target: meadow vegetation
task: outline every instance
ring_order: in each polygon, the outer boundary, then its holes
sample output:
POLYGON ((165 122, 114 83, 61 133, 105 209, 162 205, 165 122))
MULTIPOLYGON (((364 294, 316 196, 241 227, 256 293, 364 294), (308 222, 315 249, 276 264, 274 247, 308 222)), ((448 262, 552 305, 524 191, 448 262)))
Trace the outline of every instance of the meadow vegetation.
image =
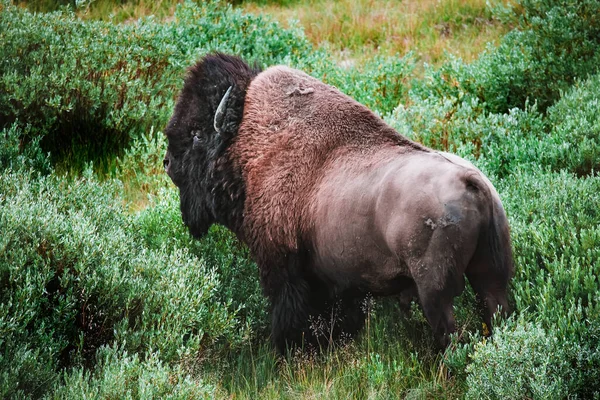
POLYGON ((600 128, 600 1, 520 0, 483 9, 483 2, 422 2, 423 9, 445 8, 441 22, 435 13, 417 22, 399 17, 412 2, 357 2, 357 9, 319 1, 256 2, 234 7, 226 3, 126 2, 74 2, 59 11, 35 13, 30 10, 47 10, 48 4, 41 0, 15 6, 5 0, 0 5, 0 311, 0 398, 401 398, 600 398, 600 128), (204 54, 216 50, 237 54, 264 67, 279 63, 295 66, 333 85, 375 110, 402 134, 434 148, 454 152, 474 162, 497 186, 510 220, 516 266, 511 301, 517 311, 508 321, 497 321, 493 338, 484 338, 470 289, 456 303, 458 331, 446 353, 436 352, 431 332, 417 305, 406 315, 392 299, 366 302, 367 322, 363 334, 313 357, 296 353, 280 360, 268 342, 267 304, 260 292, 256 267, 244 246, 226 229, 216 226, 200 242, 191 239, 180 219, 177 191, 162 171, 165 142, 162 131, 171 113, 187 67, 204 54), (460 35, 487 21, 495 29, 488 47, 465 43, 464 58, 435 51, 436 46, 454 50, 452 41, 464 42, 460 35), (333 7, 321 17, 299 13, 299 23, 284 26, 265 15, 247 14, 244 10, 265 10, 282 15, 299 8, 333 7), (424 40, 398 48, 386 38, 404 35, 403 28, 424 40), (399 20, 394 26, 362 17, 381 8, 399 20), (361 52, 366 47, 367 58, 351 56, 355 63, 340 65, 339 51, 361 52), (448 42, 433 43, 443 35, 439 22, 450 27, 448 42), (326 33, 327 17, 345 20, 326 33), (374 32, 353 37, 352 32, 363 27, 374 32), (124 13, 103 18, 115 8, 124 13))
POLYGON ((496 18, 484 0, 427 0, 423 1, 365 0, 342 0, 338 1, 309 0, 305 1, 249 1, 241 3, 244 9, 254 13, 265 13, 275 16, 285 27, 298 20, 302 26, 308 39, 315 45, 326 47, 342 65, 352 65, 363 62, 377 55, 402 55, 411 54, 422 62, 437 65, 441 63, 447 53, 459 55, 466 60, 473 60, 483 50, 488 42, 494 42, 507 31, 510 24, 502 23, 496 18))

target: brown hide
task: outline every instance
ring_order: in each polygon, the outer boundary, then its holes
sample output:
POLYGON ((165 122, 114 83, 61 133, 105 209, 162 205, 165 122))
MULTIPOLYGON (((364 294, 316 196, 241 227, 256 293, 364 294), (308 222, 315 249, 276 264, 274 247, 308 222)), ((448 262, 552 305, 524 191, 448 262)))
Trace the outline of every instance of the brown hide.
MULTIPOLYGON (((483 304, 487 324, 499 304, 508 310, 506 291, 512 271, 512 258, 506 218, 497 194, 490 183, 474 166, 458 157, 432 151, 399 135, 365 107, 333 88, 299 71, 279 66, 268 69, 253 80, 247 90, 244 113, 238 135, 229 152, 235 164, 240 166, 246 187, 243 224, 239 234, 248 244, 260 268, 263 286, 274 304, 274 324, 299 324, 298 320, 285 315, 320 307, 303 303, 305 297, 329 298, 353 291, 382 295, 416 293, 437 338, 443 344, 448 344, 448 334, 454 330, 452 299, 463 291, 465 272, 483 304), (300 292, 280 294, 281 286, 289 284, 290 278, 307 286, 300 292), (294 297, 292 310, 276 310, 281 297, 294 297), (314 293, 325 290, 325 297, 314 293)), ((281 348, 282 338, 274 339, 281 348)))
POLYGON ((358 161, 363 158, 372 162, 379 158, 378 152, 384 147, 395 147, 400 153, 416 149, 429 150, 400 136, 364 106, 331 87, 299 71, 280 66, 267 69, 253 80, 247 92, 243 121, 231 153, 241 166, 246 184, 244 235, 258 253, 268 253, 267 258, 272 258, 272 254, 298 251, 300 236, 311 228, 308 205, 314 193, 316 182, 320 180, 332 160, 351 156, 358 161))

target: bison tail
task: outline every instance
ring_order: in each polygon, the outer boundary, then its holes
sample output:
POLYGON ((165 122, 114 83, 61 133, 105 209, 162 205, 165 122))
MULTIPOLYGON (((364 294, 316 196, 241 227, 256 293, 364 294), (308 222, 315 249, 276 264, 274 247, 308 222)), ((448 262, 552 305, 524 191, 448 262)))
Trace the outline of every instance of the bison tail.
POLYGON ((503 281, 507 282, 514 275, 514 269, 513 258, 510 240, 508 223, 506 215, 502 206, 498 199, 493 199, 492 215, 489 222, 488 237, 488 243, 494 268, 496 272, 503 281))
POLYGON ((513 259, 507 218, 497 193, 490 182, 484 177, 477 179, 473 175, 473 180, 477 187, 485 195, 481 198, 487 206, 488 216, 482 223, 476 253, 465 271, 470 283, 476 294, 482 308, 485 323, 489 329, 492 324, 492 318, 500 305, 505 316, 511 313, 508 297, 508 290, 509 282, 514 273, 513 259))
POLYGON ((183 91, 192 91, 187 98, 193 98, 197 100, 198 115, 202 120, 197 122, 199 126, 213 131, 205 133, 217 133, 226 141, 236 135, 242 120, 246 91, 252 79, 261 72, 256 66, 251 67, 239 57, 218 53, 213 53, 203 57, 196 65, 190 68, 183 91))
POLYGON ((482 240, 478 246, 479 256, 483 253, 488 255, 487 262, 493 270, 493 273, 496 279, 506 282, 511 278, 514 272, 513 258, 507 217, 497 192, 489 180, 480 173, 476 174, 469 174, 466 178, 467 187, 471 187, 483 194, 483 201, 488 204, 489 210, 487 226, 484 221, 482 240))

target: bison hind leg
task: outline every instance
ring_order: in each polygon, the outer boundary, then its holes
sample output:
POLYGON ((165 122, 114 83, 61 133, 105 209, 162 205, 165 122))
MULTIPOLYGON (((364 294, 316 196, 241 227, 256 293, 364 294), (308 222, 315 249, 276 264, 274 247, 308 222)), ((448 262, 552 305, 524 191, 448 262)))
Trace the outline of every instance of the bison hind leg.
POLYGON ((468 266, 466 273, 467 278, 476 295, 477 302, 485 324, 487 329, 487 334, 491 334, 492 328, 492 321, 495 314, 500 311, 505 318, 511 311, 508 301, 508 280, 495 276, 494 272, 490 265, 483 260, 476 260, 468 266))
POLYGON ((412 270, 418 272, 415 277, 415 281, 419 302, 424 314, 432 329, 435 339, 442 348, 446 348, 450 343, 450 335, 456 331, 456 324, 453 309, 454 298, 464 291, 465 280, 462 273, 455 263, 451 262, 452 258, 435 252, 430 252, 419 262, 414 265, 412 270))
POLYGON ((419 300, 424 313, 432 329, 434 336, 438 343, 442 348, 446 348, 450 343, 450 335, 456 331, 456 325, 453 310, 453 296, 446 290, 433 290, 425 289, 419 291, 419 300))

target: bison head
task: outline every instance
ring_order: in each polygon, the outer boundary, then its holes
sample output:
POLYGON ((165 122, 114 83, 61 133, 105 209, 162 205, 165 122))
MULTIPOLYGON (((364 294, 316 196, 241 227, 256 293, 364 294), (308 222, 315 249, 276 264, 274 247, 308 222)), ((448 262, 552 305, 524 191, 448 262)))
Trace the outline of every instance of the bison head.
POLYGON ((203 236, 213 223, 221 223, 233 230, 241 223, 244 197, 244 187, 240 172, 236 168, 227 151, 238 130, 242 117, 246 89, 251 80, 259 71, 251 68, 238 58, 219 54, 214 54, 207 57, 190 69, 173 115, 166 128, 165 133, 168 140, 168 148, 164 160, 164 169, 180 192, 180 207, 183 221, 188 227, 192 235, 197 238, 203 236))

